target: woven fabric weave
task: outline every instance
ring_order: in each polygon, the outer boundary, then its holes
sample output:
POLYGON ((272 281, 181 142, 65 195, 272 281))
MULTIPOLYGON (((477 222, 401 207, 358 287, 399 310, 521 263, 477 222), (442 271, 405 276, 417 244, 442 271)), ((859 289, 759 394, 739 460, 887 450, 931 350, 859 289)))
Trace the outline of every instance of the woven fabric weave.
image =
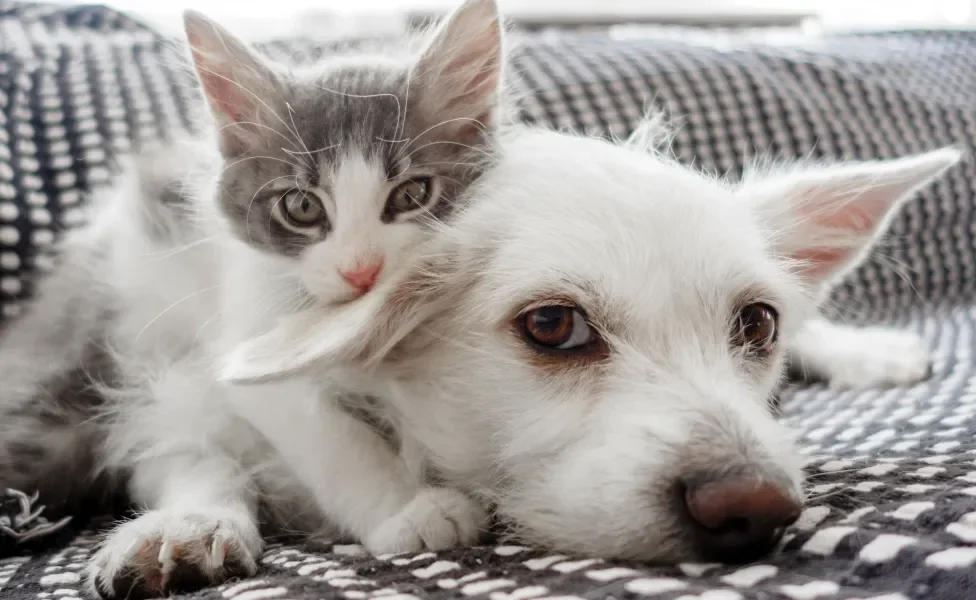
MULTIPOLYGON (((832 303, 841 317, 862 322, 882 322, 923 332, 936 351, 933 378, 912 388, 844 392, 813 385, 786 390, 782 408, 810 457, 809 504, 777 555, 751 566, 685 565, 662 567, 581 559, 520 546, 495 546, 381 559, 365 556, 357 545, 270 546, 258 577, 199 592, 188 597, 251 600, 262 598, 431 598, 644 597, 692 600, 867 598, 890 600, 917 598, 961 599, 976 597, 976 394, 974 357, 976 276, 973 163, 967 161, 921 193, 899 214, 886 247, 837 290, 832 303)), ((680 159, 712 172, 736 174, 755 154, 853 159, 894 157, 954 144, 972 151, 976 121, 976 33, 947 31, 828 36, 725 34, 651 28, 615 37, 607 33, 520 36, 513 70, 525 92, 522 115, 527 121, 599 135, 625 137, 651 105, 665 109, 680 125, 674 148, 680 159)), ((0 305, 5 318, 15 318, 31 295, 30 280, 56 260, 51 248, 61 230, 76 225, 88 191, 111 180, 112 157, 187 127, 198 102, 183 73, 168 66, 169 42, 132 19, 101 7, 62 7, 0 2, 0 305)), ((0 596, 8 599, 70 598, 82 595, 81 573, 96 537, 85 527, 74 536, 54 535, 46 548, 4 542, 0 570, 0 596)), ((291 40, 268 45, 269 51, 313 57, 328 49, 311 41, 291 40)))

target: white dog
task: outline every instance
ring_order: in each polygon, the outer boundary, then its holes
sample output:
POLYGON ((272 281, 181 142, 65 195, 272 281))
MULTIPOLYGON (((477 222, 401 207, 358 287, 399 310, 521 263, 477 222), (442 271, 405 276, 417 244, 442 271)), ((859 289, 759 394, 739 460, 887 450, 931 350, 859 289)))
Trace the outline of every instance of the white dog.
MULTIPOLYGON (((831 283, 862 259, 903 201, 962 157, 950 148, 895 161, 785 167, 752 174, 739 184, 721 182, 674 163, 642 142, 660 138, 651 122, 624 145, 543 131, 516 131, 503 141, 498 162, 471 192, 470 208, 454 220, 405 274, 327 317, 316 309, 286 317, 275 331, 239 346, 224 365, 224 379, 249 384, 325 373, 377 398, 381 417, 393 423, 402 453, 415 469, 490 506, 523 539, 564 552, 668 562, 691 559, 751 560, 771 550, 801 509, 802 462, 787 430, 770 413, 769 401, 782 380, 788 359, 836 384, 862 386, 910 384, 927 376, 930 360, 922 340, 904 332, 844 327, 818 318, 817 305, 831 283)), ((436 514, 418 532, 443 527, 436 514)))

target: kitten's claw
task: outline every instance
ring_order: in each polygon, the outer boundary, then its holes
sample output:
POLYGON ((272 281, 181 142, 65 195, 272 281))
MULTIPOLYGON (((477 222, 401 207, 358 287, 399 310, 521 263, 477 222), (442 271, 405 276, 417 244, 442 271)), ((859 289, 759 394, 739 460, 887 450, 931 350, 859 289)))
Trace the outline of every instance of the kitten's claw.
POLYGON ((257 571, 256 559, 262 547, 262 541, 255 525, 248 518, 230 510, 213 509, 193 512, 175 511, 152 511, 119 526, 110 532, 88 566, 88 586, 93 596, 109 599, 124 598, 132 600, 163 597, 174 593, 194 591, 236 577, 248 577, 257 571))

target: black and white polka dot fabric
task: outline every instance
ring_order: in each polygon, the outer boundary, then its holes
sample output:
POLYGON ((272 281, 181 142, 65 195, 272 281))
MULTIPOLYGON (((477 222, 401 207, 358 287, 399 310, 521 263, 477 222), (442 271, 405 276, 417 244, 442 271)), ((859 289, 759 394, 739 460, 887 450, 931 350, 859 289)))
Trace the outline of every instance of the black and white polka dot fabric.
MULTIPOLYGON (((218 599, 320 598, 405 600, 452 597, 521 600, 540 598, 660 598, 668 600, 976 599, 976 247, 973 162, 966 162, 918 196, 899 217, 882 255, 859 270, 835 295, 833 304, 841 318, 913 328, 925 334, 937 352, 934 378, 909 389, 836 392, 815 386, 787 391, 781 404, 810 458, 809 505, 775 557, 743 568, 693 563, 661 568, 556 555, 540 549, 503 545, 433 554, 371 558, 356 545, 271 545, 256 578, 187 596, 218 599)), ((522 36, 515 69, 525 90, 524 117, 531 121, 603 135, 625 136, 651 105, 666 109, 682 126, 674 143, 677 155, 710 171, 735 173, 756 153, 837 158, 893 157, 953 144, 972 150, 976 126, 976 33, 936 32, 807 37, 664 30, 522 36)), ((55 259, 49 249, 59 230, 76 224, 87 192, 110 179, 112 156, 187 126, 194 93, 177 83, 186 75, 166 65, 167 42, 135 21, 103 8, 61 8, 0 2, 0 296, 5 317, 13 319, 30 295, 29 279, 55 259)), ((81 571, 95 540, 89 527, 74 536, 0 560, 0 597, 61 599, 82 596, 81 571)), ((292 41, 272 44, 273 51, 316 55, 316 43, 292 41)), ((3 544, 3 553, 26 546, 3 544)))

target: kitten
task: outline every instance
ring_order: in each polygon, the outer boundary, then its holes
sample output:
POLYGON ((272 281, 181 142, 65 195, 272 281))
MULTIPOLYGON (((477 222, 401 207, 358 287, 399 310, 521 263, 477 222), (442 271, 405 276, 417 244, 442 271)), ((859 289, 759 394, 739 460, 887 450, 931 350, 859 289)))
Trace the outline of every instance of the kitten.
POLYGON ((493 133, 502 116, 502 28, 494 0, 468 0, 430 33, 387 54, 334 56, 314 66, 289 68, 269 62, 208 18, 189 11, 185 18, 189 48, 213 122, 213 136, 143 157, 95 207, 91 226, 70 236, 60 267, 39 287, 39 301, 0 338, 0 376, 23 382, 0 393, 0 485, 41 486, 49 500, 65 499, 94 474, 128 475, 128 493, 148 511, 110 533, 88 569, 92 590, 107 597, 162 595, 254 572, 261 541, 257 528, 259 507, 277 524, 306 529, 327 524, 378 553, 443 547, 473 541, 485 516, 479 506, 458 492, 428 487, 417 473, 409 472, 386 440, 333 402, 323 402, 320 385, 301 381, 237 389, 213 378, 214 357, 236 342, 274 327, 280 316, 310 303, 337 307, 356 299, 394 273, 456 209, 457 199, 491 159, 493 133))
POLYGON ((489 139, 497 123, 502 61, 501 36, 492 1, 471 1, 430 37, 416 62, 405 58, 399 45, 392 54, 352 54, 330 58, 324 64, 286 70, 261 58, 229 33, 198 13, 187 13, 186 27, 195 69, 217 129, 217 144, 224 164, 212 192, 236 237, 269 258, 268 271, 287 270, 316 300, 337 305, 362 295, 403 260, 406 249, 420 243, 433 222, 450 216, 459 192, 473 182, 491 150, 489 139))

